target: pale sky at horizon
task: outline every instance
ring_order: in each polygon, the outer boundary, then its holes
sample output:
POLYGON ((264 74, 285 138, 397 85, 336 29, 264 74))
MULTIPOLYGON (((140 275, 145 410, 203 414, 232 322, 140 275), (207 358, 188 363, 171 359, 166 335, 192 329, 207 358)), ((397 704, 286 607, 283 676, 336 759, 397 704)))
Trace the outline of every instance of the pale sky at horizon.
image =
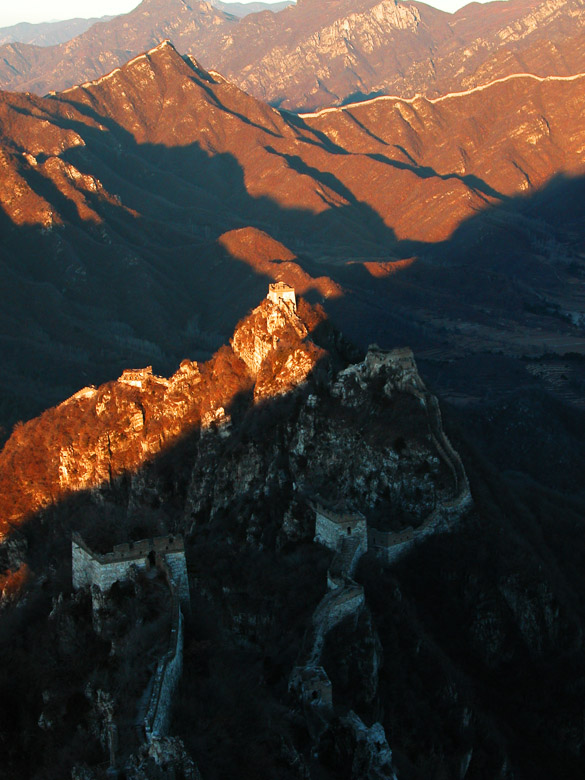
MULTIPOLYGON (((0 0, 0 27, 11 26, 20 22, 28 22, 35 23, 76 18, 89 18, 126 13, 139 5, 140 0, 51 0, 50 5, 44 0, 21 0, 17 4, 7 0, 0 0)), ((427 4, 443 10, 452 12, 467 4, 468 0, 427 0, 427 4)), ((243 2, 251 2, 254 0, 239 0, 243 2)), ((278 0, 264 0, 268 2, 275 2, 278 0)), ((483 3, 489 0, 478 0, 483 3)))

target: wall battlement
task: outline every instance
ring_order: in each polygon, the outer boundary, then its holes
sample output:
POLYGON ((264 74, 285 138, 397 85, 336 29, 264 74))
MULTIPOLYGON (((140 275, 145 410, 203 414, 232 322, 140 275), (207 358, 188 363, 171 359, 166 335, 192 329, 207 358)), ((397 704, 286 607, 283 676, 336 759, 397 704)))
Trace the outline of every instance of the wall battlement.
POLYGON ((125 384, 142 389, 151 382, 164 385, 168 387, 171 383, 169 379, 154 374, 151 366, 138 369, 125 369, 122 374, 118 379, 118 383, 125 384))

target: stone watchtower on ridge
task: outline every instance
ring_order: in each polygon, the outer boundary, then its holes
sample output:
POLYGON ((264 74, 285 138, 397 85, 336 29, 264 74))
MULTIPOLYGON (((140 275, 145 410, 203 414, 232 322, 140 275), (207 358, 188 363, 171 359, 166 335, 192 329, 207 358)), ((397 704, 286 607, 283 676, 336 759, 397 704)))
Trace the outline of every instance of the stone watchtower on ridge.
POLYGON ((116 545, 111 553, 101 554, 93 552, 78 533, 72 533, 72 582, 74 591, 86 586, 96 585, 100 590, 105 592, 117 581, 127 580, 133 567, 141 571, 148 571, 153 568, 166 569, 184 609, 188 610, 190 606, 190 597, 183 539, 181 535, 167 536, 116 545))
POLYGON ((275 304, 279 304, 281 301, 291 308, 294 313, 296 313, 296 297, 294 288, 284 282, 269 283, 269 290, 267 296, 267 298, 275 304))

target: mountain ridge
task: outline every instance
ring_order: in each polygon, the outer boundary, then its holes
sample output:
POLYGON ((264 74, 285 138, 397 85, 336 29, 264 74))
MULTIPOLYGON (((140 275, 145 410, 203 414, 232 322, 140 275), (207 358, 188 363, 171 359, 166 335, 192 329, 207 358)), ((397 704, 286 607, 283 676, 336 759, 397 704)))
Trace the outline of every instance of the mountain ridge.
MULTIPOLYGON (((314 343, 310 334, 317 329, 327 331, 323 312, 309 306, 301 299, 297 310, 265 300, 237 325, 229 346, 225 345, 207 362, 202 364, 186 359, 169 379, 152 374, 152 369, 125 369, 119 379, 98 387, 85 387, 38 418, 18 427, 1 452, 2 494, 0 540, 9 537, 13 530, 55 501, 64 501, 68 494, 93 489, 123 478, 124 474, 134 472, 194 430, 230 426, 230 410, 238 396, 253 393, 255 402, 276 397, 306 383, 326 356, 326 352, 314 343), (40 443, 45 435, 53 436, 54 428, 64 431, 56 462, 54 446, 40 443)), ((330 355, 329 360, 340 360, 336 355, 330 355)))
POLYGON ((0 45, 16 42, 31 44, 39 46, 49 46, 63 43, 80 34, 98 21, 110 21, 113 16, 105 16, 100 18, 77 18, 54 22, 38 23, 31 23, 25 22, 0 28, 0 45))
POLYGON ((66 398, 90 364, 108 372, 91 374, 94 384, 121 373, 120 345, 142 345, 146 356, 123 359, 153 363, 160 373, 193 349, 197 359, 223 342, 265 283, 279 271, 278 259, 296 263, 293 283, 306 284, 313 301, 321 299, 362 347, 379 337, 355 307, 380 300, 407 343, 424 344, 419 327, 438 316, 441 334, 452 344, 469 342, 429 291, 433 314, 422 301, 427 278, 438 280, 454 308, 497 349, 510 350, 520 304, 541 313, 542 321, 521 325, 531 352, 539 352, 539 327, 551 335, 560 332, 576 354, 582 348, 576 324, 582 315, 579 287, 570 269, 580 267, 578 229, 560 230, 561 219, 531 214, 541 188, 571 187, 568 177, 582 176, 581 79, 510 78, 483 89, 440 101, 389 99, 343 107, 312 117, 299 117, 263 104, 166 44, 161 45, 98 81, 46 98, 16 93, 0 94, 0 116, 4 132, 0 194, 5 231, 3 266, 17 293, 2 301, 3 336, 21 398, 34 386, 23 378, 35 371, 13 347, 22 337, 42 363, 41 345, 54 333, 63 356, 71 349, 72 362, 63 366, 62 377, 76 370, 75 385, 59 393, 66 398), (207 265, 238 280, 245 294, 213 308, 208 301, 220 301, 207 265), (43 290, 38 324, 24 327, 23 291, 50 282, 50 296, 43 290), (474 264, 473 276, 462 270, 488 241, 501 248, 474 264), (115 341, 101 334, 93 318, 116 323, 115 341), (481 234, 471 253, 459 236, 481 234), (559 273, 570 281, 563 286, 552 258, 567 255, 559 273), (489 317, 479 299, 487 295, 497 316, 489 317), (497 259, 516 246, 524 259, 497 259), (494 290, 504 278, 508 305, 494 290), (109 277, 120 281, 113 297, 109 277), (194 308, 200 315, 199 323, 192 322, 194 308))

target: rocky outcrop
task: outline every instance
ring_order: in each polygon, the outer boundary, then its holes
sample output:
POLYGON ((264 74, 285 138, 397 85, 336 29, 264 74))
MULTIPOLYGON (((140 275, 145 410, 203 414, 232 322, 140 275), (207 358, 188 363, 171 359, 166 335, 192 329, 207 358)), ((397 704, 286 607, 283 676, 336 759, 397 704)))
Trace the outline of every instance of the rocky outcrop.
POLYGON ((282 301, 275 303, 267 300, 254 310, 242 325, 238 327, 231 341, 231 346, 235 353, 246 365, 251 375, 255 378, 254 397, 256 401, 275 397, 286 393, 295 387, 302 385, 325 357, 325 352, 314 344, 308 337, 308 330, 292 308, 282 301))
POLYGON ((364 361, 351 365, 337 375, 331 391, 333 399, 312 398, 302 411, 296 433, 293 452, 306 466, 297 476, 300 489, 311 489, 333 504, 342 497, 349 507, 364 514, 369 524, 390 528, 395 523, 404 525, 407 517, 418 526, 440 505, 454 495, 454 487, 450 463, 429 440, 429 430, 424 406, 419 393, 410 391, 407 377, 417 376, 417 382, 422 385, 412 360, 406 375, 390 353, 386 353, 386 361, 372 367, 372 351, 364 361), (379 440, 372 429, 366 436, 347 426, 347 419, 360 419, 375 415, 384 434, 379 440), (322 425, 324 406, 329 408, 327 427, 322 425), (373 386, 380 388, 381 392, 372 394, 373 386))
POLYGON ((240 326, 231 341, 232 350, 244 361, 252 375, 256 377, 267 356, 280 347, 280 342, 284 346, 288 343, 294 343, 307 336, 307 329, 291 308, 282 302, 277 305, 267 300, 254 310, 244 325, 240 326))

